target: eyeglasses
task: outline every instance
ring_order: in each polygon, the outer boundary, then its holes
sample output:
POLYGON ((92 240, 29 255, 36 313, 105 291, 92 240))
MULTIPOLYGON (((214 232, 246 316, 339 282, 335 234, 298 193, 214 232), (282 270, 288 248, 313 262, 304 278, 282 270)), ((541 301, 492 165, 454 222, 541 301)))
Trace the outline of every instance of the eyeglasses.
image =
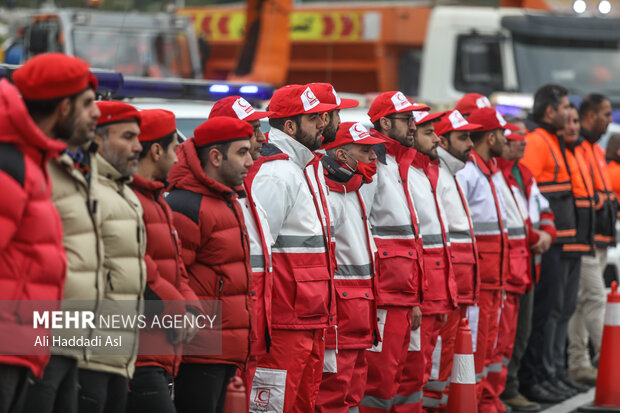
POLYGON ((414 122, 414 118, 413 116, 405 117, 391 116, 387 116, 388 119, 399 119, 407 121, 408 126, 411 126, 414 122))

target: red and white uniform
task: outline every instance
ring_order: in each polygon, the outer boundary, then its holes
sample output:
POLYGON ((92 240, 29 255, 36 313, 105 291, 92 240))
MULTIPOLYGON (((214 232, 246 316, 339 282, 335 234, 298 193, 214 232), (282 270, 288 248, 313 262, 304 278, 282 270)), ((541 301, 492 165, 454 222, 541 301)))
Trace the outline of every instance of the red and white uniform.
POLYGON ((531 270, 528 237, 529 221, 527 207, 527 202, 516 181, 509 171, 514 163, 501 158, 494 159, 502 170, 502 175, 494 175, 493 179, 504 201, 504 215, 506 219, 509 242, 509 270, 504 285, 506 294, 501 307, 496 344, 489 368, 487 379, 484 383, 481 405, 482 411, 503 411, 504 408, 499 398, 505 387, 508 365, 511 358, 516 332, 519 308, 519 297, 531 287, 531 270))
POLYGON ((337 267, 334 277, 338 320, 337 328, 328 328, 326 335, 326 347, 322 382, 320 387, 315 412, 349 412, 349 408, 357 407, 363 397, 367 374, 366 349, 371 347, 375 341, 376 309, 374 298, 374 261, 376 250, 368 222, 366 208, 359 190, 363 183, 362 175, 355 173, 347 183, 339 183, 326 177, 326 182, 330 190, 328 198, 336 244, 335 252, 337 267))
POLYGON ((374 181, 361 189, 368 212, 375 243, 378 249, 377 264, 377 274, 378 280, 376 292, 378 328, 382 341, 370 349, 367 355, 368 365, 368 378, 365 393, 359 408, 360 412, 377 412, 395 410, 421 402, 421 391, 411 393, 408 398, 398 394, 402 370, 406 362, 408 349, 419 349, 419 334, 411 330, 412 307, 420 305, 422 262, 422 240, 419 230, 419 224, 414 202, 406 183, 413 167, 410 162, 399 162, 411 150, 374 130, 370 134, 385 139, 386 154, 378 153, 377 170, 374 181))
MULTIPOLYGON (((449 213, 447 217, 447 225, 450 238, 452 263, 457 287, 459 308, 450 312, 446 321, 440 331, 440 337, 433 353, 433 367, 429 382, 424 386, 424 408, 432 408, 445 406, 447 402, 448 387, 451 374, 456 337, 460 319, 467 316, 468 310, 477 312, 478 308, 471 306, 476 305, 480 291, 480 275, 478 269, 478 257, 472 222, 467 201, 456 177, 456 173, 464 167, 465 163, 457 159, 439 146, 438 151, 440 162, 438 188, 438 194, 444 207, 449 213)), ((473 332, 477 332, 477 317, 469 321, 473 332)))
POLYGON ((246 228, 248 232, 250 249, 250 264, 252 272, 252 289, 251 293, 252 303, 252 327, 250 337, 251 348, 246 370, 242 373, 249 399, 258 358, 268 352, 271 336, 271 297, 273 282, 273 276, 271 260, 271 244, 273 243, 269 228, 265 211, 254 200, 251 193, 250 182, 244 185, 245 194, 237 199, 242 207, 246 228))
POLYGON ((508 273, 509 260, 508 236, 505 219, 502 214, 503 206, 502 194, 496 187, 496 176, 501 177, 501 172, 493 162, 486 163, 473 149, 469 159, 464 168, 457 172, 457 178, 470 208, 479 260, 480 286, 480 293, 477 314, 470 313, 470 318, 478 318, 477 329, 474 352, 477 388, 480 396, 482 391, 482 382, 487 373, 494 349, 499 319, 498 317, 503 286, 508 273))
POLYGON ((252 195, 266 212, 270 231, 275 242, 272 248, 274 276, 272 295, 272 339, 270 352, 259 359, 250 399, 250 411, 312 411, 321 378, 324 350, 324 329, 335 323, 335 304, 333 284, 334 258, 331 244, 330 223, 322 165, 310 150, 281 131, 272 128, 269 136, 270 142, 263 147, 262 163, 252 183, 252 195))

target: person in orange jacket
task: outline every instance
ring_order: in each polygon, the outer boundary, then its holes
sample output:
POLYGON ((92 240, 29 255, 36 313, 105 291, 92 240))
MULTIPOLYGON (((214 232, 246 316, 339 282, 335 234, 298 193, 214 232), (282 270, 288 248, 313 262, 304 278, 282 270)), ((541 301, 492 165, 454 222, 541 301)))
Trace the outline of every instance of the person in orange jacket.
MULTIPOLYGON (((613 134, 608 141, 606 151, 606 161, 607 163, 606 170, 610 178, 612 189, 615 192, 617 199, 620 199, 620 134, 613 134)), ((619 219, 620 217, 620 211, 619 214, 619 219)))
POLYGON ((602 275, 606 265, 607 247, 615 244, 615 227, 618 209, 617 200, 611 186, 611 181, 607 173, 603 149, 596 143, 606 131, 611 119, 611 102, 601 94, 592 94, 585 97, 580 106, 579 115, 581 126, 579 142, 575 149, 586 160, 588 176, 592 177, 595 200, 595 224, 594 239, 596 248, 594 256, 586 256, 582 258, 577 306, 574 314, 569 323, 569 334, 568 361, 569 373, 574 380, 589 385, 596 384, 596 370, 591 364, 588 340, 592 342, 595 356, 600 351, 606 296, 602 275))

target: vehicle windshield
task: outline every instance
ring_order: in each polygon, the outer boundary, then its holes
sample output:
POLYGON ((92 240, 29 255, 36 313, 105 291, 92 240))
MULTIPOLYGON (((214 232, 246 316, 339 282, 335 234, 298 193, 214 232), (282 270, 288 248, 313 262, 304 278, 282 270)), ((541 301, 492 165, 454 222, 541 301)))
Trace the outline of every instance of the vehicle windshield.
POLYGON ((564 85, 574 94, 583 95, 594 92, 604 93, 610 96, 620 96, 620 49, 617 41, 596 41, 548 40, 538 39, 523 41, 515 39, 514 44, 518 78, 521 92, 533 94, 544 83, 558 83, 564 85))
POLYGON ((138 31, 88 27, 75 27, 72 32, 75 55, 87 61, 92 67, 115 70, 127 75, 155 77, 174 77, 189 78, 193 77, 188 38, 184 33, 152 30, 142 30, 138 31))

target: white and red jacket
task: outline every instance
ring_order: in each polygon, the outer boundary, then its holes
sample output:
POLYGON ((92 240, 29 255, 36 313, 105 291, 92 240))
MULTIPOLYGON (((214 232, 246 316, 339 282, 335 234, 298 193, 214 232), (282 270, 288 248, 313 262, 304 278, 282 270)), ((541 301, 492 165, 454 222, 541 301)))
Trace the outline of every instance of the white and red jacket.
POLYGON ((251 191, 251 182, 244 183, 244 190, 238 199, 243 211, 246 228, 248 232, 250 248, 250 264, 252 272, 252 288, 251 295, 253 307, 252 317, 253 317, 252 329, 250 337, 251 345, 251 355, 255 356, 268 353, 271 337, 271 307, 273 280, 273 273, 271 251, 271 246, 273 242, 270 232, 265 211, 254 201, 251 191))
POLYGON ((318 157, 304 146, 280 130, 270 129, 269 143, 264 145, 261 159, 257 162, 260 167, 251 184, 252 195, 265 211, 271 234, 275 242, 272 248, 274 276, 272 296, 272 328, 283 329, 312 329, 323 328, 335 323, 335 301, 333 283, 333 274, 335 268, 326 188, 321 164, 318 157))
POLYGON ((363 176, 355 173, 348 182, 338 182, 326 173, 326 181, 329 191, 328 199, 336 243, 335 254, 337 265, 334 277, 338 319, 337 334, 334 328, 326 331, 326 349, 364 349, 372 347, 375 338, 373 334, 376 324, 376 308, 374 298, 374 263, 376 248, 370 230, 366 208, 359 190, 363 184, 363 176))
POLYGON ((474 234, 473 225, 470 215, 469 206, 455 174, 464 167, 465 163, 459 160, 440 147, 438 151, 440 162, 438 185, 438 194, 444 207, 449 213, 447 217, 447 225, 450 238, 452 257, 452 265, 454 270, 457 287, 459 304, 476 304, 480 289, 480 274, 478 268, 478 254, 474 234))
POLYGON ((509 259, 508 236, 505 222, 501 212, 504 207, 501 193, 496 189, 493 177, 497 175, 501 176, 501 172, 493 162, 487 163, 472 149, 470 157, 464 168, 457 172, 457 178, 469 205, 478 252, 481 289, 486 290, 495 290, 502 289, 509 270, 509 259))
POLYGON ((404 146, 372 129, 371 135, 385 139, 385 153, 378 149, 376 150, 378 158, 376 175, 373 182, 362 187, 361 191, 368 211, 372 231, 378 251, 376 268, 378 280, 376 294, 377 306, 399 306, 408 307, 420 305, 423 274, 422 255, 422 240, 419 230, 419 223, 413 199, 408 194, 407 181, 413 167, 410 163, 399 166, 399 160, 412 149, 404 146))
POLYGON ((439 174, 439 167, 438 162, 431 162, 429 157, 420 152, 412 149, 403 160, 407 159, 414 168, 409 168, 407 183, 407 189, 418 207, 417 211, 420 222, 420 231, 423 241, 424 281, 422 290, 424 299, 421 308, 424 315, 447 313, 456 307, 457 287, 451 260, 451 253, 446 212, 440 198, 437 193, 437 186, 439 174))
POLYGON ((504 287, 507 292, 518 294, 522 294, 531 288, 531 270, 528 237, 529 232, 528 215, 525 198, 517 186, 509 185, 507 175, 505 163, 513 164, 503 158, 495 158, 490 161, 495 162, 503 173, 492 176, 496 188, 501 194, 504 204, 503 217, 505 218, 508 235, 509 255, 509 270, 505 279, 504 287))

